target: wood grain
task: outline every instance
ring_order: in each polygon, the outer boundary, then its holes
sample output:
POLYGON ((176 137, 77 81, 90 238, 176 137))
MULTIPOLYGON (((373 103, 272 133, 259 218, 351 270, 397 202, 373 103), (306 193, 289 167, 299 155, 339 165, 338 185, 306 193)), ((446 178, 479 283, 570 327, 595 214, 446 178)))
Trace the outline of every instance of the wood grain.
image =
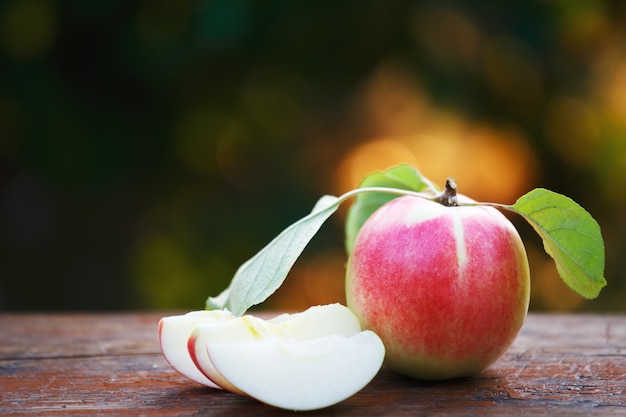
MULTIPOLYGON (((184 378, 171 369, 160 353, 156 327, 159 318, 167 313, 120 313, 116 314, 0 314, 0 415, 45 415, 202 416, 268 416, 292 414, 237 395, 203 387, 184 378)), ((330 408, 300 414, 315 416, 406 416, 434 415, 469 416, 481 415, 520 416, 561 415, 565 416, 626 415, 626 316, 580 315, 543 315, 531 314, 512 348, 493 366, 477 377, 438 383, 422 382, 403 377, 383 368, 379 374, 363 391, 343 402, 330 408)))

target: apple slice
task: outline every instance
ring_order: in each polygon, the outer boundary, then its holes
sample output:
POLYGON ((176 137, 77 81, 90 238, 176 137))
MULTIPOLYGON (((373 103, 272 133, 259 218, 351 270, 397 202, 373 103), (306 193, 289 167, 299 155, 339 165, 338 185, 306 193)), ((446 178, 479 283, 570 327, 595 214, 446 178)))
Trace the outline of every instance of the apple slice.
POLYGON ((201 384, 214 388, 221 388, 205 376, 196 366, 190 356, 187 346, 188 340, 193 329, 198 323, 209 323, 223 321, 235 318, 228 310, 201 310, 199 311, 194 311, 181 315, 164 317, 159 321, 158 328, 158 333, 162 352, 167 362, 178 372, 192 380, 201 384))
POLYGON ((337 303, 332 304, 313 306, 302 312, 291 314, 283 314, 268 320, 268 323, 279 325, 284 329, 284 332, 294 338, 304 340, 332 334, 340 334, 349 335, 362 331, 361 326, 359 321, 352 311, 345 306, 337 303))
POLYGON ((379 337, 371 331, 363 331, 352 335, 329 335, 307 340, 288 339, 275 336, 259 340, 228 343, 207 343, 207 351, 212 363, 220 374, 239 390, 260 401, 273 406, 290 410, 311 410, 327 407, 342 401, 358 392, 374 378, 382 365, 385 353, 385 349, 379 337))
POLYGON ((219 373, 210 360, 206 347, 208 343, 223 343, 255 341, 270 337, 281 337, 302 340, 311 339, 332 334, 351 335, 361 331, 360 324, 356 317, 347 307, 337 303, 320 306, 314 306, 303 312, 292 314, 283 314, 267 321, 250 315, 229 320, 208 322, 199 324, 194 328, 188 342, 189 355, 196 366, 211 382, 227 390, 240 394, 244 394, 219 373))
POLYGON ((260 334, 269 331, 269 326, 261 319, 251 316, 246 316, 220 322, 204 323, 196 325, 192 332, 187 344, 189 355, 199 371, 213 383, 222 388, 229 391, 240 394, 245 395, 242 391, 237 388, 221 375, 213 365, 207 353, 206 347, 209 342, 221 343, 251 341, 257 340, 261 337, 260 334))

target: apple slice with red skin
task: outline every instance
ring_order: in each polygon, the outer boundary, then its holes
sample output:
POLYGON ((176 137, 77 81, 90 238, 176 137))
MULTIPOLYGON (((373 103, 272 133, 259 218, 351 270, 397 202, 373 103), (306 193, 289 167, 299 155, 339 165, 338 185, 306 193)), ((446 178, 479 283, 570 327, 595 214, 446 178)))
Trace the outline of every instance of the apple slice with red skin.
POLYGON ((166 361, 177 371, 188 378, 198 383, 214 388, 222 388, 205 376, 196 366, 190 356, 187 346, 188 340, 194 327, 200 323, 210 323, 230 320, 235 317, 228 311, 224 310, 201 310, 187 313, 183 315, 179 315, 164 317, 158 322, 158 332, 161 350, 166 361))
POLYGON ((324 408, 336 404, 357 393, 375 377, 383 363, 385 350, 382 340, 372 331, 362 331, 351 335, 332 334, 311 339, 303 340, 273 336, 257 340, 231 343, 208 343, 206 348, 211 361, 217 371, 235 387, 249 396, 269 405, 289 410, 302 411, 324 408))
POLYGON ((207 353, 206 347, 209 342, 222 343, 237 343, 256 340, 260 337, 255 329, 262 330, 265 325, 262 320, 251 316, 245 316, 222 322, 202 323, 197 325, 193 330, 188 340, 188 351, 191 358, 196 367, 207 378, 216 385, 223 389, 243 395, 244 393, 233 385, 217 371, 207 353))

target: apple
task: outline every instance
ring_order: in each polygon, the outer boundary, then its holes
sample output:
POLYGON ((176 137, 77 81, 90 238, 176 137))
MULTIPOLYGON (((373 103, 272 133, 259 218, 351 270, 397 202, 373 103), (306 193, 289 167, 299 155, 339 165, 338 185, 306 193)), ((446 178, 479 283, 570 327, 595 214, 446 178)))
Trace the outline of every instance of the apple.
POLYGON ((475 375, 497 360, 511 345, 523 324, 528 310, 530 285, 528 260, 521 238, 512 224, 502 213, 493 207, 456 205, 475 202, 468 197, 455 194, 433 200, 412 196, 399 197, 383 205, 368 218, 358 233, 347 264, 346 279, 347 306, 358 316, 364 329, 371 329, 380 336, 386 348, 385 364, 399 373, 424 380, 441 380, 475 375))
POLYGON ((248 396, 270 405, 291 410, 308 410, 326 407, 343 400, 357 392, 373 379, 382 365, 385 354, 384 345, 378 336, 370 331, 363 331, 357 318, 351 310, 339 303, 308 308, 305 312, 280 315, 268 320, 250 315, 235 317, 226 310, 194 312, 185 315, 162 318, 159 324, 161 346, 166 348, 169 355, 168 362, 180 372, 197 381, 202 380, 189 369, 194 368, 202 377, 205 385, 248 396))
POLYGON ((168 363, 177 371, 188 378, 198 383, 214 388, 222 388, 209 379, 197 368, 188 352, 188 340, 195 326, 200 323, 208 323, 229 320, 234 318, 233 314, 226 310, 201 310, 199 311, 194 311, 181 315, 169 316, 161 318, 158 324, 158 334, 162 353, 168 363))

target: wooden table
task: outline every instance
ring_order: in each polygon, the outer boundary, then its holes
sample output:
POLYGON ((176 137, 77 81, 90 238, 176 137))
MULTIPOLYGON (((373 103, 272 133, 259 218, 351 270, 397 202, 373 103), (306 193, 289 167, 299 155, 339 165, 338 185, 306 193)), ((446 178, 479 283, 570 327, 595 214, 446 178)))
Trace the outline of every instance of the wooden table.
MULTIPOLYGON (((200 386, 173 372, 161 355, 157 335, 157 321, 166 313, 66 314, 6 314, 0 314, 0 415, 22 414, 45 415, 202 416, 257 416, 288 415, 294 413, 273 408, 240 396, 200 386)), ((435 415, 458 416, 495 415, 499 416, 570 415, 626 415, 626 315, 545 315, 531 314, 514 345, 504 357, 482 374, 474 378, 437 383, 420 382, 403 377, 383 368, 375 379, 360 393, 333 407, 301 414, 313 416, 406 416, 435 415)))

